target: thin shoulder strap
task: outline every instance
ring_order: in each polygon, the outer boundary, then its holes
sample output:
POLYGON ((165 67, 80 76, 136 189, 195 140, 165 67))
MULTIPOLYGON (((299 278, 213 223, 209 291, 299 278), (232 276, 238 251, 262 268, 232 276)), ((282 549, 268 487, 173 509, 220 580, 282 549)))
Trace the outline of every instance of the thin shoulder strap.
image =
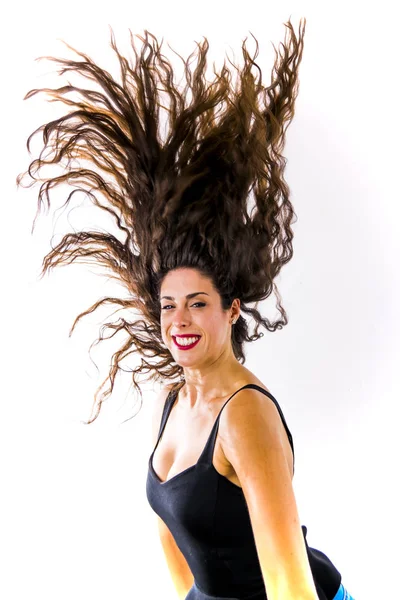
POLYGON ((277 408, 282 420, 288 436, 289 442, 291 446, 293 454, 293 470, 294 468, 294 447, 292 435, 288 427, 282 411, 278 403, 271 393, 256 384, 247 384, 240 388, 233 393, 229 399, 225 402, 220 410, 208 440, 201 457, 200 456, 200 461, 207 464, 211 464, 212 460, 216 438, 218 430, 220 416, 224 408, 234 395, 243 389, 248 388, 253 388, 258 390, 268 396, 273 401, 277 408))
POLYGON ((178 387, 172 388, 168 394, 164 406, 160 426, 156 444, 153 450, 153 455, 159 442, 167 421, 173 405, 175 401, 180 388, 179 385, 178 387))

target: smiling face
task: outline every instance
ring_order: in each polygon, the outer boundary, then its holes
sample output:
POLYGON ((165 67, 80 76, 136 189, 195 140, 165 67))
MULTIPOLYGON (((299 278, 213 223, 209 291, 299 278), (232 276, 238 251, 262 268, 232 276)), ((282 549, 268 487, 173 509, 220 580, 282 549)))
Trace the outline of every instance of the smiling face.
POLYGON ((212 281, 195 269, 189 268, 180 268, 167 273, 162 283, 160 292, 161 320, 162 339, 174 358, 176 363, 184 367, 197 367, 211 365, 223 355, 228 355, 232 354, 231 333, 231 321, 238 319, 240 308, 240 300, 234 299, 231 309, 224 311, 222 307, 220 294, 213 288, 212 281), (201 337, 193 347, 181 348, 176 344, 180 336, 188 336, 201 337))

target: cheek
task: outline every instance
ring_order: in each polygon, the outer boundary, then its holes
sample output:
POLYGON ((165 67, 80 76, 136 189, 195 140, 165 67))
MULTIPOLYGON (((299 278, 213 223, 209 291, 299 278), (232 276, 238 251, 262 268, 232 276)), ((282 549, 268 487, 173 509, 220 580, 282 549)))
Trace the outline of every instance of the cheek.
POLYGON ((224 336, 226 331, 226 325, 225 321, 221 315, 217 314, 210 317, 206 320, 205 327, 209 331, 210 331, 213 337, 217 338, 220 336, 224 336))
POLYGON ((161 318, 160 321, 161 334, 163 338, 165 338, 167 334, 167 321, 165 318, 161 318))

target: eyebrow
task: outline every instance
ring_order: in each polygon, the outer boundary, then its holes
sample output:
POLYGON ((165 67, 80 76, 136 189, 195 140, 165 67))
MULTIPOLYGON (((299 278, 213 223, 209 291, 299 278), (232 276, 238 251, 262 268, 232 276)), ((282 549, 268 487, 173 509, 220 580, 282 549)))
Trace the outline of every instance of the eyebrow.
MULTIPOLYGON (((210 295, 204 292, 194 292, 196 293, 191 293, 186 295, 186 298, 189 299, 201 294, 208 295, 210 295)), ((175 300, 175 298, 171 296, 163 296, 159 299, 161 300, 164 298, 170 300, 175 300)))

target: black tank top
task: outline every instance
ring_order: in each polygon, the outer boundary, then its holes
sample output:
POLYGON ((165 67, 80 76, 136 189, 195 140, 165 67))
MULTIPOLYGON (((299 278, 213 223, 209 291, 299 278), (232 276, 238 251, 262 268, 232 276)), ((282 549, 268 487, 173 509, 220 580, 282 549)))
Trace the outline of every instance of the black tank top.
MULTIPOLYGON (((194 577, 194 585, 186 598, 204 600, 267 600, 267 596, 258 557, 249 514, 242 489, 217 472, 212 462, 220 415, 227 402, 239 391, 246 388, 254 388, 266 395, 274 402, 280 414, 294 454, 293 440, 280 407, 272 394, 255 384, 247 384, 235 392, 223 405, 213 426, 206 444, 196 464, 186 469, 165 482, 161 482, 153 467, 152 460, 179 389, 171 390, 165 403, 156 445, 150 457, 146 486, 147 499, 152 508, 166 524, 185 558, 194 577)), ((301 526, 309 560, 319 600, 332 600, 340 587, 341 575, 326 555, 319 550, 309 547, 306 539, 307 527, 301 526)))

